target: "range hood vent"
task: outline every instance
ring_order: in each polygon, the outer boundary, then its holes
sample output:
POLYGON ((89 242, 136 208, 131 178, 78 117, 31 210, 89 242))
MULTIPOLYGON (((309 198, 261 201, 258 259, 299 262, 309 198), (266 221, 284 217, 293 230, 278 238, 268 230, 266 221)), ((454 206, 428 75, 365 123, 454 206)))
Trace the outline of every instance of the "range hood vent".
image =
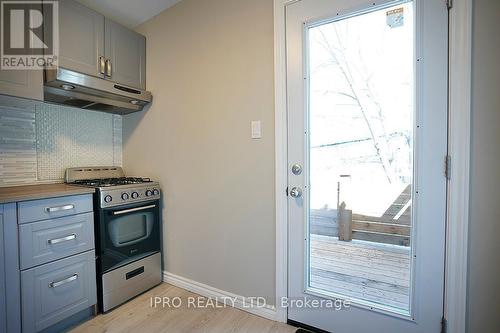
POLYGON ((92 110, 118 114, 126 114, 134 112, 141 111, 143 107, 151 102, 152 97, 150 92, 126 86, 107 80, 87 75, 61 68, 55 69, 48 69, 44 71, 45 78, 44 85, 44 100, 48 102, 92 110))

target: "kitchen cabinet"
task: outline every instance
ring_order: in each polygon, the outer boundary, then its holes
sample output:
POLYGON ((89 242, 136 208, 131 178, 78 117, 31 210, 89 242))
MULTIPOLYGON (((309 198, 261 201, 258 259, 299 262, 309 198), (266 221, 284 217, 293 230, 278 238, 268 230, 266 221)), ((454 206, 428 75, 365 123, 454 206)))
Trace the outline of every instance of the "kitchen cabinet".
POLYGON ((16 203, 0 205, 0 333, 21 333, 21 313, 20 286, 20 276, 18 260, 18 243, 16 213, 16 203))
POLYGON ((95 253, 92 193, 51 198, 44 198, 0 205, 0 333, 20 333, 37 332, 44 330, 59 331, 75 323, 82 313, 90 313, 90 309, 97 303, 95 253))
POLYGON ((5 275, 5 250, 4 239, 5 239, 3 230, 4 226, 3 217, 3 206, 0 206, 0 333, 3 333, 7 332, 6 321, 7 316, 6 313, 6 296, 5 275))
POLYGON ((134 87, 145 89, 145 73, 146 63, 145 56, 146 54, 145 49, 146 41, 145 37, 106 18, 105 23, 105 53, 110 65, 111 80, 134 87))
MULTIPOLYGON (((43 69, 32 69, 24 70, 20 69, 10 70, 0 69, 0 94, 12 96, 37 100, 43 100, 43 69)), ((30 43, 34 43, 34 38, 37 38, 32 33, 30 43)))
POLYGON ((93 213, 92 212, 61 218, 52 219, 31 223, 24 224, 19 226, 20 262, 21 270, 40 265, 69 256, 88 251, 94 249, 94 224, 93 213))
POLYGON ((43 70, 0 70, 0 94, 32 99, 39 100, 43 100, 43 70))
POLYGON ((73 0, 64 0, 59 2, 59 66, 82 73, 99 77, 102 77, 101 71, 104 71, 104 63, 101 69, 100 57, 104 57, 104 16, 92 10, 73 0))
POLYGON ((95 252, 93 250, 22 271, 21 276, 23 332, 38 332, 55 324, 91 306, 96 303, 96 287, 95 252))
POLYGON ((91 307, 97 303, 94 233, 92 194, 86 194, 26 201, 17 203, 18 229, 20 248, 19 260, 21 264, 20 271, 21 276, 22 322, 23 332, 39 332, 63 321, 91 307))
POLYGON ((145 90, 145 37, 113 21, 73 0, 61 0, 59 7, 59 31, 60 37, 59 66, 74 71, 102 78, 125 85, 145 90))

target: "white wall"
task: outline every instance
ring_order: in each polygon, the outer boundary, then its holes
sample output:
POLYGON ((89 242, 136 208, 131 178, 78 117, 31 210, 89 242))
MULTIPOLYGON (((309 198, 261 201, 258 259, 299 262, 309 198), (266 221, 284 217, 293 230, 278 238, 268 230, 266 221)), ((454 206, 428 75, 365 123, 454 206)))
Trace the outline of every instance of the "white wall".
POLYGON ((147 111, 123 117, 124 145, 124 168, 127 173, 151 177, 160 181, 164 194, 163 207, 165 269, 170 272, 226 291, 245 296, 263 296, 274 303, 275 287, 274 151, 273 24, 273 0, 236 1, 232 0, 184 0, 141 26, 137 30, 147 37, 147 89, 153 92, 153 104, 147 111), (263 139, 255 140, 250 139, 250 124, 251 120, 261 120, 263 125, 263 139))
POLYGON ((500 196, 500 57, 500 0, 474 0, 473 27, 472 107, 472 121, 470 219, 468 298, 468 333, 493 332, 500 332, 500 210, 498 209, 500 196))

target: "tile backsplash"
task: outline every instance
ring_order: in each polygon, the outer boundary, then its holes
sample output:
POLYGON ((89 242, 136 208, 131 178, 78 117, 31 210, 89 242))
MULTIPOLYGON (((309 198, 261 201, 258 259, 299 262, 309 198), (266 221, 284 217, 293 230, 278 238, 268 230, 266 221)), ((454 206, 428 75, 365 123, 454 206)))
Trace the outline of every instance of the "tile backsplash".
POLYGON ((122 166, 122 121, 121 116, 26 100, 8 97, 0 96, 0 186, 7 186, 40 182, 61 181, 64 176, 64 171, 67 167, 109 165, 122 166))

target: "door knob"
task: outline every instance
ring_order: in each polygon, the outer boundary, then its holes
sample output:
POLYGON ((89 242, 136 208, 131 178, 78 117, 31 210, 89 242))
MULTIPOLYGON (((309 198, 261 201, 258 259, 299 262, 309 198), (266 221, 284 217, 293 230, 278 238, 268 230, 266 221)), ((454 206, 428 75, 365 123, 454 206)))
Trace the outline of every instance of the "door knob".
POLYGON ((299 164, 294 164, 292 167, 292 173, 295 175, 300 175, 302 172, 302 166, 299 164))
POLYGON ((302 195, 302 189, 298 187, 293 187, 290 192, 290 196, 294 198, 300 198, 302 195))

